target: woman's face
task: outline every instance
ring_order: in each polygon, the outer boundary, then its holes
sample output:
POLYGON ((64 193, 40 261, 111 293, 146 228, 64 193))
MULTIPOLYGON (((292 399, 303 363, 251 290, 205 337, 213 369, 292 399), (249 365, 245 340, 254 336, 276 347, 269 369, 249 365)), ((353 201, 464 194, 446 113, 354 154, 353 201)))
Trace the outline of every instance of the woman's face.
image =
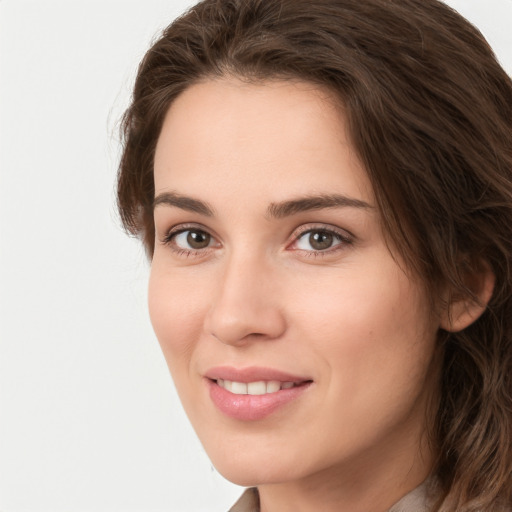
POLYGON ((248 485, 298 480, 332 471, 352 474, 395 461, 408 470, 418 461, 427 403, 435 391, 433 364, 438 323, 421 284, 406 273, 400 259, 388 250, 370 182, 348 138, 342 111, 324 91, 303 82, 273 82, 250 84, 220 78, 191 86, 171 105, 155 151, 155 206, 156 242, 149 286, 149 304, 152 323, 186 411, 215 466, 232 482, 248 485))

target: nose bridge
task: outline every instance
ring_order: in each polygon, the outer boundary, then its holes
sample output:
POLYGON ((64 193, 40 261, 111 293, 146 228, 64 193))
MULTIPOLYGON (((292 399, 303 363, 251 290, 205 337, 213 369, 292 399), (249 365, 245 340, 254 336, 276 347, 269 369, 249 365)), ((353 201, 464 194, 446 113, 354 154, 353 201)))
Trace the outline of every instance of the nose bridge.
POLYGON ((205 322, 205 327, 208 333, 224 343, 229 344, 241 344, 246 343, 253 339, 272 339, 278 337, 283 331, 285 327, 284 317, 280 307, 274 281, 275 275, 271 265, 262 255, 258 255, 253 251, 245 251, 241 250, 227 257, 222 270, 217 292, 213 300, 205 322))

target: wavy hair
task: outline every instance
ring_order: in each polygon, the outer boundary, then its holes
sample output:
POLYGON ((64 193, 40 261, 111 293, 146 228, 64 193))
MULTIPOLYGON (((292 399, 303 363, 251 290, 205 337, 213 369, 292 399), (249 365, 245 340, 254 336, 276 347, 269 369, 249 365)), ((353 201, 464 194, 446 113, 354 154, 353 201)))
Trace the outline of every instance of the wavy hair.
POLYGON ((438 340, 443 356, 440 381, 440 400, 434 408, 435 425, 431 435, 438 456, 435 468, 443 493, 436 509, 462 512, 479 510, 494 511, 512 501, 512 83, 479 31, 451 8, 436 0, 204 0, 173 22, 153 45, 140 64, 131 104, 122 120, 123 149, 118 178, 118 207, 126 231, 141 237, 151 258, 155 239, 153 216, 153 156, 165 114, 173 100, 190 85, 209 78, 233 76, 250 81, 273 79, 300 79, 330 89, 342 103, 347 118, 351 140, 370 177, 382 215, 386 234, 410 268, 425 281, 434 299, 439 286, 449 286, 453 296, 474 300, 467 277, 486 264, 497 278, 493 295, 482 317, 460 333, 440 332, 438 340))

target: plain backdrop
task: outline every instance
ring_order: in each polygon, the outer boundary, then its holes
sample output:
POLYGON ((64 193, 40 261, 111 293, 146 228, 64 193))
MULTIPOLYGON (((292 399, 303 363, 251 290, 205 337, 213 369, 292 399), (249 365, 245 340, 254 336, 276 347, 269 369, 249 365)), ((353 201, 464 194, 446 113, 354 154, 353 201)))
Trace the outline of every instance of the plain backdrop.
MULTIPOLYGON (((148 319, 146 301, 148 266, 139 243, 123 235, 115 211, 114 189, 119 150, 117 123, 128 102, 137 64, 157 32, 193 2, 185 0, 0 0, 0 510, 4 512, 153 511, 186 512, 227 510, 242 490, 217 475, 190 427, 180 405, 148 319)), ((478 26, 487 37, 507 71, 512 74, 512 0, 450 0, 451 4, 478 26)))

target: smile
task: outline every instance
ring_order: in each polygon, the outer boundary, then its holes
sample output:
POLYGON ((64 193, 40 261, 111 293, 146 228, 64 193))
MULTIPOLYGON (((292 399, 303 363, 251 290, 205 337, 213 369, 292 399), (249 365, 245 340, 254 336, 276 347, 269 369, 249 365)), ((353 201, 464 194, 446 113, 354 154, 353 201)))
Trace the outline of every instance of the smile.
POLYGON ((262 420, 284 406, 294 404, 312 386, 313 382, 310 378, 293 375, 273 369, 257 367, 238 369, 231 367, 217 367, 207 371, 204 380, 209 390, 209 396, 214 406, 223 414, 234 419, 244 421, 253 421, 262 420))
POLYGON ((285 382, 275 381, 263 381, 247 382, 249 383, 220 379, 215 380, 219 386, 234 394, 241 395, 262 395, 271 393, 275 393, 281 390, 292 388, 298 384, 289 381, 285 382))

